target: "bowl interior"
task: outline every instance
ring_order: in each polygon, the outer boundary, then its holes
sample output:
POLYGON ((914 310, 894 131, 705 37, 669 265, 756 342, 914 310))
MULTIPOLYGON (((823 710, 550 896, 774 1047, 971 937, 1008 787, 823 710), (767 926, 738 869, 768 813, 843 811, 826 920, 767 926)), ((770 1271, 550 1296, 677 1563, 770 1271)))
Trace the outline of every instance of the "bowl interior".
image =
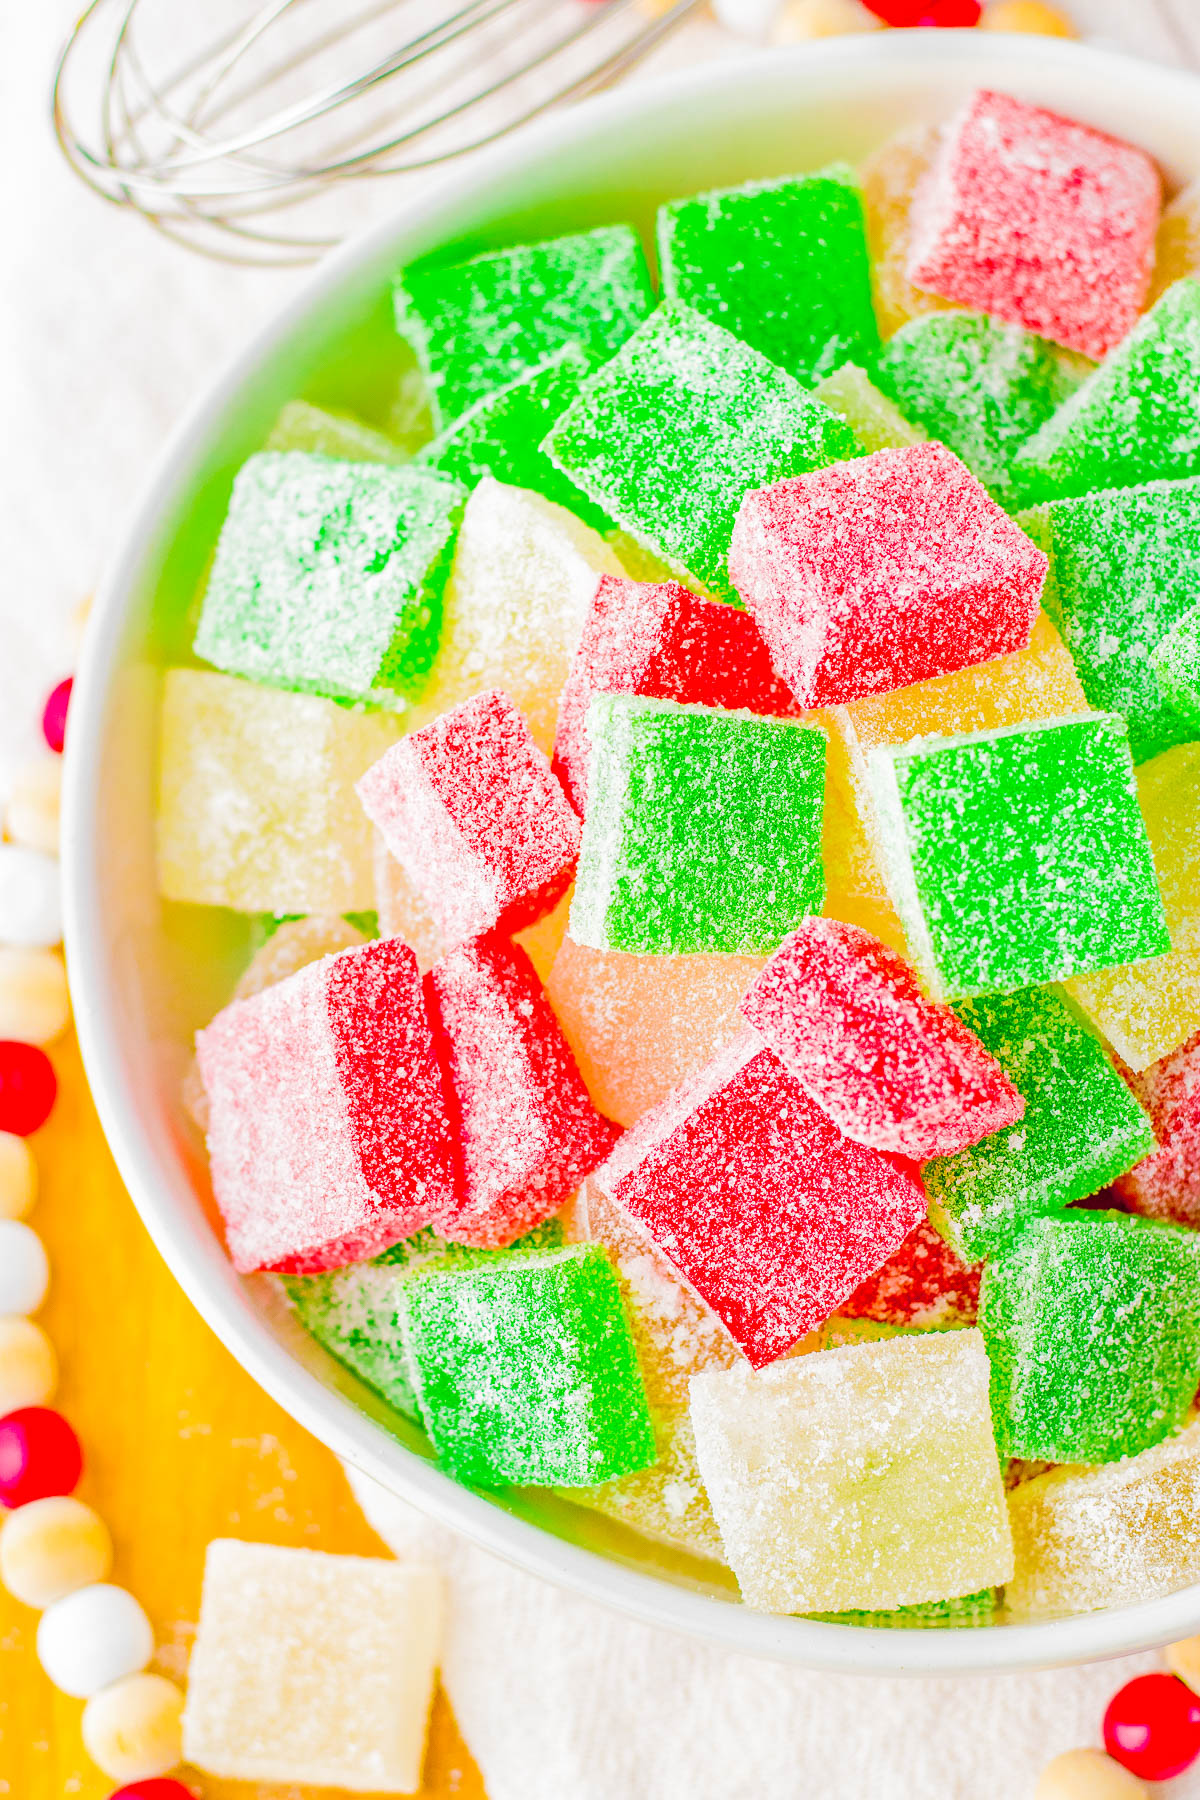
POLYGON ((503 1555, 634 1613, 759 1653, 831 1668, 934 1671, 1029 1666, 1123 1651, 1197 1629, 1200 1590, 1087 1619, 969 1631, 876 1631, 765 1617, 739 1606, 730 1579, 550 1495, 478 1496, 455 1486, 432 1465, 423 1435, 333 1360, 297 1326, 269 1280, 234 1277, 213 1232, 204 1149, 180 1102, 193 1031, 223 1005, 248 954, 248 926, 229 913, 161 904, 155 892, 152 839, 156 709, 162 668, 189 660, 194 609, 237 466, 262 443, 282 403, 296 397, 384 420, 405 360, 390 323, 388 276, 406 260, 435 251, 452 255, 627 218, 652 242, 653 211, 661 201, 704 188, 860 158, 900 127, 944 117, 973 85, 1001 86, 1147 146, 1175 185, 1200 170, 1200 85, 1188 77, 1073 45, 972 34, 916 32, 775 51, 625 89, 546 122, 442 181, 425 199, 333 257, 222 377, 175 435, 133 520, 98 607, 73 708, 67 803, 68 945, 81 1041, 105 1128, 142 1215, 182 1286, 234 1353, 281 1403, 344 1458, 503 1555))

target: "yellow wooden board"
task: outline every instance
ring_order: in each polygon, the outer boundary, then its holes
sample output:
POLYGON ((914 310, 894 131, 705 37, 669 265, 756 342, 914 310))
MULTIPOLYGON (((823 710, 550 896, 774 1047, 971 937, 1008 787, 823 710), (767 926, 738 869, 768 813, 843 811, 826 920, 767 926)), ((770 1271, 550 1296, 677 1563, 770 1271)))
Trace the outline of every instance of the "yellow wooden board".
MULTIPOLYGON (((31 1221, 45 1241, 53 1268, 52 1294, 40 1318, 56 1345, 62 1367, 58 1402, 82 1437, 88 1462, 80 1492, 108 1521, 116 1547, 115 1580, 131 1589, 147 1609, 159 1636, 161 1671, 183 1679, 197 1614, 205 1545, 216 1535, 345 1553, 388 1554, 359 1512, 337 1460, 281 1411, 238 1367, 193 1310, 154 1250, 120 1181, 101 1135, 73 1042, 53 1049, 61 1093, 54 1115, 34 1142, 43 1186, 31 1221)), ((0 1796, 17 1800, 103 1800, 115 1787, 90 1762, 79 1739, 81 1704, 58 1694, 41 1673, 33 1650, 37 1615, 0 1591, 0 1796)), ((441 1695, 434 1712, 424 1794, 427 1799, 483 1800, 483 1786, 441 1695)), ((193 1784, 206 1800, 328 1800, 336 1791, 221 1781, 197 1775, 193 1784)))

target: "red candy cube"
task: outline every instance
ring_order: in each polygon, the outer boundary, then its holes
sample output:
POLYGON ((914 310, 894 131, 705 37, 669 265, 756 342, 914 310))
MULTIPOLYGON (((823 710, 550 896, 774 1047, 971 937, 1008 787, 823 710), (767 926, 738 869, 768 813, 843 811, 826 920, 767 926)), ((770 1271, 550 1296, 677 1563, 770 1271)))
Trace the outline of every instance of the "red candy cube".
POLYGON ((846 1138, 752 1031, 747 1031, 629 1130, 596 1178, 603 1192, 638 1220, 691 1287, 717 1313, 754 1367, 769 1364, 834 1312, 868 1275, 881 1267, 926 1214, 925 1196, 915 1168, 846 1138))
POLYGON ((606 1158, 621 1129, 596 1111, 531 962, 520 948, 493 934, 452 951, 426 975, 428 1005, 446 1075, 446 1087, 460 1148, 460 1196, 434 1214, 433 1223, 450 1240, 483 1248, 501 1248, 555 1213, 570 1193, 606 1158))
POLYGON ((492 690, 473 697, 395 744, 360 780, 356 787, 364 808, 426 902, 446 943, 457 944, 497 926, 512 932, 535 922, 553 909, 572 880, 582 828, 543 752, 535 745, 525 722, 502 691, 492 690))
POLYGON ((906 960, 862 928, 827 918, 812 918, 787 938, 747 991, 740 1011, 815 1101, 850 1139, 920 1161, 956 1152, 1023 1117, 1025 1102, 999 1065, 949 1007, 928 1001, 906 960))
POLYGON ((235 1267, 240 1271, 315 1272, 374 1254, 426 1224, 455 1200, 453 1143, 441 1078, 415 956, 399 939, 384 939, 322 959, 262 992, 227 1006, 197 1038, 198 1061, 211 1109, 208 1141, 214 1189, 235 1267))
POLYGON ((1160 1146, 1113 1184, 1123 1200, 1141 1214, 1200 1228, 1200 1031, 1179 1048, 1139 1073, 1121 1069, 1131 1090, 1148 1113, 1160 1146))
POLYGON ((1132 327, 1142 307, 1150 278, 1162 187, 1155 164, 1143 150, 1007 95, 981 90, 972 95, 947 127, 938 154, 915 198, 907 275, 913 285, 1023 327, 1095 359, 1102 358, 1132 327))
POLYGON ((973 1324, 977 1316, 982 1264, 966 1266, 927 1221, 920 1222, 881 1268, 868 1278, 838 1307, 840 1315, 892 1325, 930 1329, 956 1324, 973 1324))
POLYGON ((767 648, 751 616, 737 608, 699 598, 677 582, 641 583, 606 575, 601 577, 561 699, 553 765, 578 813, 585 813, 589 746, 584 719, 593 693, 629 693, 644 697, 768 715, 796 716, 801 709, 784 682, 775 674, 767 648))
POLYGON ((879 452, 750 492, 742 499, 728 560, 732 579, 759 626, 778 670, 804 707, 824 706, 897 689, 1025 648, 1036 619, 1048 561, 952 452, 933 442, 879 452))

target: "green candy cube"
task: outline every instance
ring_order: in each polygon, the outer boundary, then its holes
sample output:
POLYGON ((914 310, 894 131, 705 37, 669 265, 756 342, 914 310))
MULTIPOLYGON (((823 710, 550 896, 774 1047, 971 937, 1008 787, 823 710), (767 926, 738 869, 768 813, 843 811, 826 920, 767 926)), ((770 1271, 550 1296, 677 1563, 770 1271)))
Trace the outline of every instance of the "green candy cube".
POLYGON ((883 348, 875 368, 875 382, 906 415, 955 452, 1002 506, 1016 503, 1017 492, 1010 473, 1014 453, 1076 387, 1088 365, 1047 340, 985 315, 948 311, 917 318, 902 326, 883 348))
POLYGON ((610 362, 593 376, 544 442, 552 461, 619 525, 688 584, 709 597, 740 604, 728 578, 727 555, 740 500, 746 491, 863 453, 848 425, 756 350, 687 307, 668 302, 653 313, 610 362))
POLYGON ((210 575, 194 645, 196 655, 229 673, 278 687, 399 709, 421 689, 437 651, 442 591, 466 490, 428 471, 353 463, 301 452, 264 452, 252 457, 238 473, 210 575))
POLYGON ((1098 1035, 1055 991, 1036 988, 959 1003, 954 1010, 996 1060, 1025 1100, 1026 1110, 1018 1125, 995 1132, 962 1152, 928 1161, 923 1169, 932 1222, 963 1260, 970 1264, 1001 1251, 1032 1217, 1062 1211, 1067 1205, 1097 1192, 1156 1148, 1149 1120, 1112 1064, 1098 1035))
POLYGON ((430 386, 435 424, 439 431, 490 392, 515 381, 568 344, 577 344, 591 361, 602 362, 613 355, 654 304, 648 269, 639 240, 630 226, 618 224, 568 236, 487 252, 455 265, 422 263, 405 268, 395 280, 393 292, 397 331, 411 344, 430 386))
POLYGON ((1194 737, 1200 727, 1200 603, 1186 613, 1161 641, 1151 659, 1161 694, 1169 707, 1187 721, 1194 737))
POLYGON ((1100 1464, 1135 1455, 1161 1441, 1182 1423, 1195 1394, 1200 1357, 1200 1238, 1191 1230, 1118 1214, 1086 1213, 1037 1220, 983 1271, 979 1322, 990 1358, 993 1415, 1000 1455, 1062 1463, 1100 1464))
POLYGON ((872 302, 862 197, 852 168, 834 165, 813 174, 752 183, 671 202, 658 210, 657 240, 664 298, 678 300, 733 333, 807 386, 845 362, 870 363, 879 350, 879 335, 872 302))
POLYGON ((529 373, 478 401, 417 453, 415 464, 438 471, 470 488, 489 475, 511 486, 532 490, 575 513, 595 529, 608 530, 610 523, 553 464, 540 446, 548 430, 574 399, 592 366, 577 345, 570 345, 529 373))
POLYGON ((854 1610, 841 1612, 807 1615, 817 1621, 851 1626, 890 1629, 931 1629, 972 1628, 992 1625, 995 1621, 996 1603, 995 1589, 987 1588, 961 1597, 913 1604, 886 1611, 854 1610))
POLYGON ((1078 717, 876 748, 868 754, 867 774, 888 882, 912 952, 934 996, 954 999, 1045 984, 1079 973, 1154 957, 1171 948, 1138 799, 1124 721, 1116 715, 1086 714, 1078 717))
POLYGON ((1014 474, 1030 500, 1132 485, 1200 472, 1200 282, 1188 277, 1171 285, 1110 355, 1021 449, 1014 458, 1014 474))
POLYGON ((1124 714, 1134 757, 1138 763, 1196 735, 1193 718, 1161 685, 1154 657, 1163 638, 1200 599, 1197 547, 1200 542, 1200 476, 1056 500, 1021 513, 1017 520, 1050 558, 1043 605, 1064 638, 1087 697, 1094 706, 1124 714))
POLYGON ((575 942, 601 949, 660 954, 769 952, 806 917, 819 911, 825 895, 821 848, 827 742, 823 732, 798 722, 625 695, 595 695, 588 708, 589 798, 569 928, 575 942))
POLYGON ((586 1245, 539 1253, 499 1253, 466 1269, 425 1270, 403 1285, 400 1301, 401 1320, 421 1413, 441 1461, 458 1479, 493 1486, 509 1483, 566 1487, 587 1486, 651 1466, 657 1458, 653 1426, 616 1275, 602 1247, 586 1245))

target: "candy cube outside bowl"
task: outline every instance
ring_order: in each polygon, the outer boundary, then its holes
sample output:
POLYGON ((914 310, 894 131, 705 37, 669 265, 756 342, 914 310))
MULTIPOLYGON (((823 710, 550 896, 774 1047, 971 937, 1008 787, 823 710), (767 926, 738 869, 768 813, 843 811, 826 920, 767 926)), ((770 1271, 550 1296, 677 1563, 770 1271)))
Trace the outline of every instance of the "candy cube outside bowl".
POLYGON ((436 1468, 424 1437, 302 1333, 269 1279, 236 1277, 215 1231, 203 1147, 179 1091, 195 1031, 225 1002, 248 951, 247 925, 221 910, 163 905, 156 892, 153 861, 155 722, 163 668, 188 661, 198 594, 237 465, 262 443, 282 403, 296 397, 370 413, 372 392, 400 366, 389 317, 388 276, 405 261, 446 246, 464 253, 631 217, 648 236, 657 203, 698 190, 862 157, 899 128, 943 117, 977 84, 1010 91, 1146 146, 1176 185, 1200 171, 1200 80, 1096 49, 1031 37, 920 31, 851 38, 760 53, 629 86, 548 118, 456 173, 322 264, 185 418, 154 470, 98 602, 73 700, 65 822, 67 945, 79 1034, 98 1109, 119 1165, 150 1232, 184 1290, 233 1354, 291 1414, 351 1465, 511 1562, 640 1618, 751 1654, 831 1670, 882 1674, 987 1671, 1068 1664, 1161 1644, 1200 1630, 1200 1585, 1133 1607, 1035 1624, 952 1630, 874 1630, 759 1614, 739 1604, 730 1580, 546 1494, 486 1497, 457 1485, 436 1468))

